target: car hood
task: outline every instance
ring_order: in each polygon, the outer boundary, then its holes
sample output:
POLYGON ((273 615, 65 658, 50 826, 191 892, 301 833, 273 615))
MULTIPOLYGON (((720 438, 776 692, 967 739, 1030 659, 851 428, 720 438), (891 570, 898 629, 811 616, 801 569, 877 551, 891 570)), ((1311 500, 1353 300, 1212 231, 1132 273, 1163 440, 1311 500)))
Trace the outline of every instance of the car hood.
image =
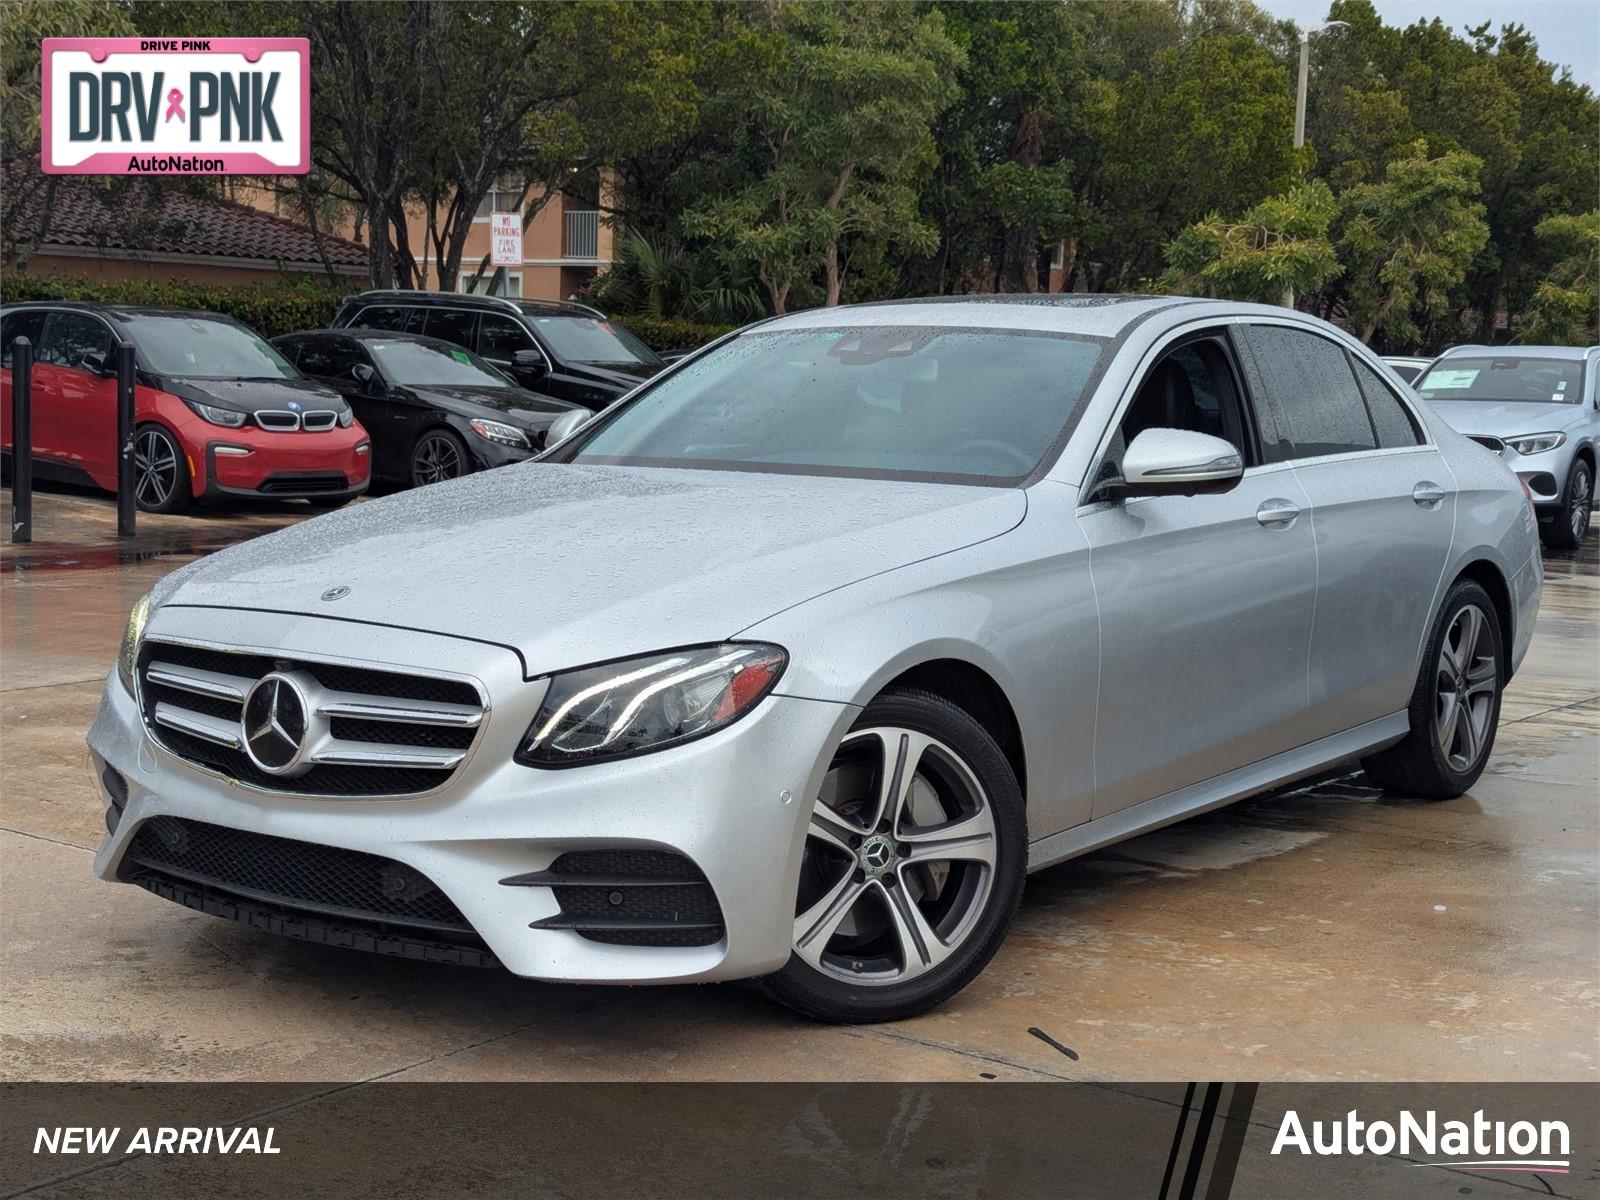
POLYGON ((1583 416, 1583 405, 1566 403, 1470 401, 1436 401, 1427 401, 1433 410, 1451 427, 1464 434, 1486 435, 1503 438, 1541 432, 1561 430, 1583 416))
POLYGON ((528 676, 670 647, 720 641, 779 611, 854 581, 1002 534, 1022 521, 1028 503, 1022 490, 777 474, 561 464, 532 462, 360 504, 218 552, 167 577, 152 598, 157 606, 194 605, 312 614, 442 633, 504 644, 520 653, 528 676), (335 601, 321 599, 336 586, 350 591, 335 601))
POLYGON ((477 415, 471 410, 480 409, 510 416, 526 424, 542 429, 563 413, 584 407, 567 401, 518 388, 430 385, 407 385, 405 389, 419 399, 468 415, 477 415))
POLYGON ((247 412, 262 410, 341 410, 346 405, 339 393, 329 386, 310 379, 230 379, 162 378, 161 388, 181 398, 247 412))
POLYGON ((630 390, 639 383, 652 377, 660 371, 662 367, 640 363, 571 363, 568 368, 574 373, 608 383, 624 390, 630 390))

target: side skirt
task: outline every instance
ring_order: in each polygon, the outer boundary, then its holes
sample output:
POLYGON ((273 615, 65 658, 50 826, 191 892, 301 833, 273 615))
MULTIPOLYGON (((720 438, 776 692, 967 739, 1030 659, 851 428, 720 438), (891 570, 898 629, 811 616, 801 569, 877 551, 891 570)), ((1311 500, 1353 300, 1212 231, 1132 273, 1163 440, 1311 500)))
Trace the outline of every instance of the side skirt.
POLYGON ((1028 868, 1031 872, 1212 810, 1325 769, 1339 761, 1375 751, 1402 739, 1409 730, 1408 714, 1402 711, 1150 800, 1128 807, 1030 843, 1028 868))

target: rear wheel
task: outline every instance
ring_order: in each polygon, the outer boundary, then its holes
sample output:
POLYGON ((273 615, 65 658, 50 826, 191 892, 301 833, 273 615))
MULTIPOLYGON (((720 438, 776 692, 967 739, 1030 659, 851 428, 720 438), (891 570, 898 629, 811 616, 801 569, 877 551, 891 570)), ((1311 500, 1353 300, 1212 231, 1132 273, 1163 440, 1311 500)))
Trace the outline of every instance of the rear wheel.
POLYGON ((979 973, 998 949, 1021 897, 1026 864, 1026 834, 1022 797, 1012 770, 994 740, 969 714, 944 699, 918 690, 885 694, 868 705, 837 751, 812 810, 802 864, 790 961, 765 984, 780 1001, 807 1015, 829 1021, 866 1023, 914 1016, 955 995, 979 973))
POLYGON ((1553 548, 1570 549, 1578 547, 1587 533, 1591 522, 1594 477, 1592 470, 1586 461, 1580 458, 1575 460, 1570 471, 1562 505, 1548 524, 1542 528, 1545 543, 1553 548))
POLYGON ((1465 793, 1482 773, 1493 747, 1501 703, 1503 651, 1494 602, 1479 584, 1463 580, 1450 590, 1429 641, 1409 710, 1410 734, 1398 744, 1363 761, 1362 766, 1369 778, 1389 792, 1435 799, 1451 798, 1465 793))
POLYGON ((421 486, 459 477, 470 472, 471 466, 464 443, 458 436, 448 430, 436 429, 423 434, 414 448, 412 458, 412 486, 421 486))
POLYGON ((136 429, 134 441, 134 492, 137 505, 143 511, 158 513, 173 513, 186 508, 192 498, 186 456, 174 435, 160 425, 148 424, 136 429))

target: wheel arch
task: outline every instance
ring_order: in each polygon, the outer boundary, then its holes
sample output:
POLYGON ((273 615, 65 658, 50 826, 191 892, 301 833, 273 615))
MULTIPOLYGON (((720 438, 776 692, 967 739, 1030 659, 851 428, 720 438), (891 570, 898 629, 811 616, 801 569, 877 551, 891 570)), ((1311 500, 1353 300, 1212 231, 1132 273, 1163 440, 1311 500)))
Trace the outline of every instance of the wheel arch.
POLYGON ((1028 794, 1025 746, 1015 709, 1005 691, 986 670, 968 661, 954 658, 938 658, 922 662, 903 670, 885 683, 878 694, 895 690, 916 689, 941 697, 965 711, 994 737, 1012 769, 1025 802, 1028 794))
POLYGON ((1450 588, 1465 580, 1475 582, 1487 592, 1494 604, 1501 637, 1501 670, 1504 679, 1510 680, 1515 629, 1515 610, 1510 585, 1498 566, 1486 558, 1478 558, 1464 565, 1452 581, 1450 588))

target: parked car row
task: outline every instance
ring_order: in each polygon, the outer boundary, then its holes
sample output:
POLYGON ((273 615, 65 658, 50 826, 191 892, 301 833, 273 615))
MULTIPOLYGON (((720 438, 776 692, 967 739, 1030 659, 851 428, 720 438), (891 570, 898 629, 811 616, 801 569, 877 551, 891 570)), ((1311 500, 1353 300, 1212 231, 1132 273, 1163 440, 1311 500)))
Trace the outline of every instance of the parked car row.
POLYGON ((0 311, 0 444, 11 455, 12 346, 23 335, 34 345, 32 448, 38 476, 114 490, 117 478, 115 345, 128 340, 135 348, 135 494, 140 508, 161 513, 220 498, 304 499, 321 508, 337 507, 365 491, 374 479, 405 486, 421 485, 527 459, 543 449, 549 428, 563 413, 597 411, 663 367, 662 361, 627 331, 587 306, 444 293, 382 291, 347 298, 331 329, 285 335, 269 343, 238 321, 218 314, 152 307, 59 301, 16 304, 0 311))
MULTIPOLYGON (((135 496, 142 509, 166 513, 214 497, 299 499, 334 508, 366 490, 373 479, 400 486, 418 486, 529 459, 544 449, 552 427, 564 414, 597 412, 664 368, 668 362, 594 308, 578 304, 462 294, 388 290, 346 298, 328 329, 284 335, 269 343, 230 317, 182 310, 64 302, 23 303, 0 309, 0 440, 10 456, 11 346, 23 334, 36 346, 33 450, 41 476, 116 488, 114 344, 131 340, 137 353, 135 496)), ((1434 359, 1390 356, 1382 361, 1454 427, 1504 458, 1528 489, 1548 545, 1577 546, 1590 529, 1600 430, 1600 348, 1460 346, 1434 359)))

